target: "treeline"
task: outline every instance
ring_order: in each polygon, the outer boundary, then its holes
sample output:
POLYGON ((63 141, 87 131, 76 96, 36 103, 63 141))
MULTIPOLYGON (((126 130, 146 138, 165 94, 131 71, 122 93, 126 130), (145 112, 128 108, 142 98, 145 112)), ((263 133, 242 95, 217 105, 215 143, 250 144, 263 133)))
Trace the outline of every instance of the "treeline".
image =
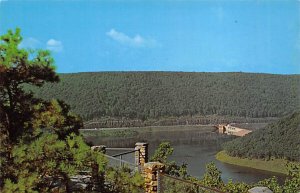
MULTIPOLYGON (((227 116, 209 115, 204 116, 192 116, 170 117, 165 117, 158 119, 153 119, 143 120, 139 119, 121 118, 113 118, 111 117, 96 119, 84 122, 84 129, 103 128, 107 128, 130 127, 134 127, 157 126, 164 126, 187 125, 202 125, 215 124, 234 123, 270 123, 279 119, 277 118, 261 118, 239 117, 227 116)), ((250 125, 246 124, 246 128, 250 125)), ((242 128, 245 128, 244 124, 242 128)), ((258 127, 253 127, 256 128, 258 127)))
POLYGON ((253 158, 266 159, 268 160, 272 158, 281 158, 294 161, 300 161, 300 112, 296 112, 291 115, 286 117, 275 123, 269 124, 266 128, 260 129, 249 134, 244 137, 235 139, 235 140, 225 143, 224 146, 225 152, 231 156, 253 158))
POLYGON ((194 115, 226 115, 242 117, 276 117, 285 115, 292 112, 300 107, 300 75, 278 75, 246 73, 194 73, 172 72, 104 72, 102 73, 88 73, 60 74, 61 81, 55 84, 49 83, 44 86, 40 89, 33 89, 37 97, 42 97, 47 99, 56 98, 66 101, 76 113, 80 114, 85 120, 90 120, 102 117, 113 117, 146 120, 172 116, 176 117, 194 115))

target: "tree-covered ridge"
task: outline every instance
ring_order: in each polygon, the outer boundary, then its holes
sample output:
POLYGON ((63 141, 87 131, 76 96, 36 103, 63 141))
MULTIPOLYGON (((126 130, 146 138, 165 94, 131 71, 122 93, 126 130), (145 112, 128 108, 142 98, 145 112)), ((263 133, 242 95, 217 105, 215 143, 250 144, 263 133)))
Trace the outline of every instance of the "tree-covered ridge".
POLYGON ((252 158, 270 159, 273 158, 282 158, 295 161, 300 161, 300 112, 296 112, 291 115, 282 119, 275 123, 270 124, 266 128, 255 131, 249 134, 244 137, 235 139, 235 140, 228 142, 223 146, 225 150, 229 155, 234 156, 252 158))
POLYGON ((172 116, 195 115, 227 115, 243 117, 265 117, 282 116, 292 112, 300 107, 300 75, 280 75, 245 73, 194 73, 172 72, 103 72, 101 73, 90 73, 60 74, 61 82, 56 84, 46 84, 42 89, 34 90, 38 97, 43 97, 47 99, 56 98, 63 100, 70 104, 74 111, 79 114, 86 120, 107 116, 114 117, 122 117, 144 119, 172 116))

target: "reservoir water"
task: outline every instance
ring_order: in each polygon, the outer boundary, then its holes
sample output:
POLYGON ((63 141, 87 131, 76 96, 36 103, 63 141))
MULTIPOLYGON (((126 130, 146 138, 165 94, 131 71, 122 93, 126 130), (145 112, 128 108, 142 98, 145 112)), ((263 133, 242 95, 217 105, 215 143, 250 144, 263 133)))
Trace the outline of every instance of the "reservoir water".
MULTIPOLYGON (((242 181, 248 183, 254 183, 260 180, 274 176, 278 177, 279 181, 283 182, 285 176, 281 174, 269 172, 243 167, 223 163, 215 159, 215 154, 221 150, 221 145, 225 142, 233 139, 233 137, 219 134, 212 132, 212 127, 194 127, 187 127, 171 129, 173 128, 151 128, 145 129, 141 132, 137 132, 137 134, 133 136, 123 137, 87 137, 88 140, 94 143, 94 145, 105 145, 108 147, 124 147, 129 148, 134 147, 136 142, 145 142, 149 143, 149 152, 151 156, 162 141, 169 141, 174 149, 174 154, 170 156, 170 160, 174 160, 178 164, 186 163, 188 167, 188 174, 201 178, 205 172, 205 165, 210 162, 214 162, 218 168, 218 169, 222 171, 222 179, 227 182, 230 178, 234 181, 242 181)), ((128 154, 122 158, 133 163, 134 158, 134 154, 128 154)), ((108 151, 107 154, 116 154, 121 151, 108 151)))

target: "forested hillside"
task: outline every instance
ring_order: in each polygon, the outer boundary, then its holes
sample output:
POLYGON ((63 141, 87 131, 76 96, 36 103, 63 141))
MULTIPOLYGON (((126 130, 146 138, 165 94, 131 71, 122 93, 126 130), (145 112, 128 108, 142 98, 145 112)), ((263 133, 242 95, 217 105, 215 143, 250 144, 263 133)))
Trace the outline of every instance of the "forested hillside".
POLYGON ((37 96, 47 98, 45 99, 56 98, 61 99, 70 104, 74 111, 82 116, 85 120, 89 120, 105 116, 118 117, 137 118, 143 120, 154 118, 173 116, 196 115, 226 115, 242 117, 272 117, 281 116, 294 111, 300 107, 300 75, 279 75, 244 73, 194 73, 172 72, 102 72, 100 73, 90 73, 60 74, 61 82, 54 84, 46 84, 42 89, 34 90, 37 96))
POLYGON ((227 154, 231 156, 266 159, 275 158, 284 158, 284 159, 300 161, 300 112, 296 112, 289 116, 284 118, 277 122, 269 125, 266 128, 255 131, 241 138, 238 138, 225 144, 224 148, 227 154))

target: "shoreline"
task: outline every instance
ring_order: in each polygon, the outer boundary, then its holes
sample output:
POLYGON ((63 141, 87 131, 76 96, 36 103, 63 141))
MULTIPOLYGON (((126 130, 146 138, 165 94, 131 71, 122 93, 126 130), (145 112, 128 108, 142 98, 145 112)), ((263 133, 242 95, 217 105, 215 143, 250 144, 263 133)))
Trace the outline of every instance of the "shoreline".
POLYGON ((153 133, 164 131, 176 132, 180 131, 184 132, 193 131, 198 130, 196 131, 207 132, 213 132, 216 130, 214 126, 210 125, 178 125, 176 126, 157 126, 135 127, 131 127, 111 128, 106 128, 86 129, 81 129, 80 132, 84 137, 91 136, 114 137, 135 136, 142 133, 149 132, 155 132, 153 133))
POLYGON ((230 156, 223 150, 214 155, 217 160, 222 162, 225 163, 239 166, 251 168, 261 170, 278 173, 287 175, 286 164, 289 161, 282 159, 273 159, 269 161, 268 161, 257 159, 239 158, 230 156))

